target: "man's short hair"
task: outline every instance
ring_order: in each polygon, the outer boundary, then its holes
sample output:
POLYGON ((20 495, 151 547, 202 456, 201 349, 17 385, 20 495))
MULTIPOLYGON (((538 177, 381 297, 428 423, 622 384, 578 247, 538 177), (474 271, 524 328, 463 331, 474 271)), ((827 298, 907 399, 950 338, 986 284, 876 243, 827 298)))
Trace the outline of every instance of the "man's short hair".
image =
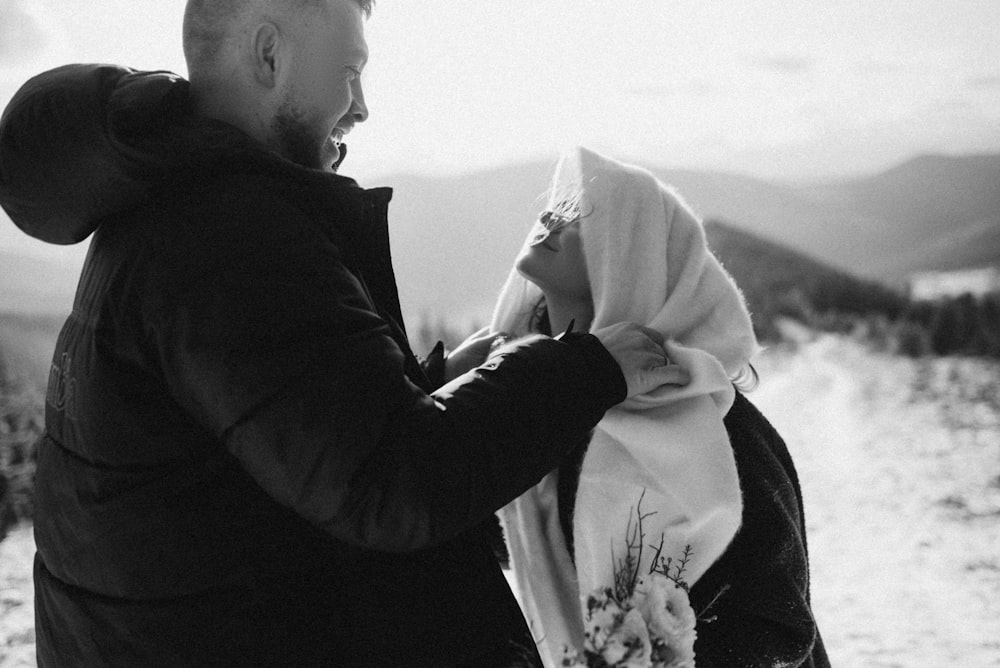
MULTIPOLYGON (((227 36, 228 29, 248 6, 254 4, 246 0, 187 0, 183 24, 183 48, 190 75, 195 77, 197 72, 209 69, 217 62, 218 56, 227 36)), ((290 5, 292 9, 304 9, 321 4, 328 0, 264 0, 272 3, 290 5)), ((375 0, 353 0, 362 10, 366 17, 370 17, 375 0)))

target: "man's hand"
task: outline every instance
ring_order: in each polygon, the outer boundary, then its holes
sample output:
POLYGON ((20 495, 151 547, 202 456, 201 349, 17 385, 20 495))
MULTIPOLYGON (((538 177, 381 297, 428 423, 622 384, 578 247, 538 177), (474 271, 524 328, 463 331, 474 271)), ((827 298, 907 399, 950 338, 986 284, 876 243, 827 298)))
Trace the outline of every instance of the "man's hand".
POLYGON ((491 334, 489 327, 484 327, 470 336, 445 358, 445 382, 448 382, 485 362, 496 334, 491 334))
POLYGON ((623 322, 593 332, 620 366, 628 387, 628 398, 648 393, 663 385, 686 385, 690 380, 689 374, 680 366, 671 364, 663 347, 664 341, 663 336, 657 331, 632 323, 623 322))

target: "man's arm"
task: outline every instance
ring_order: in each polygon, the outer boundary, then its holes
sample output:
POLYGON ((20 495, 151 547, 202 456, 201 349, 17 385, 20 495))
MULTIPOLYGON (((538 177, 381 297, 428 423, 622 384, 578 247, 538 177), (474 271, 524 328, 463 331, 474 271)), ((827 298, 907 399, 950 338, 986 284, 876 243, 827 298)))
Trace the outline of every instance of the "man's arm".
POLYGON ((234 249, 211 243, 198 257, 170 256, 181 267, 169 267, 170 286, 152 321, 156 346, 170 394, 233 453, 254 479, 278 502, 290 507, 340 540, 381 550, 414 550, 442 542, 473 526, 537 482, 573 447, 576 435, 593 427, 607 409, 626 397, 626 383, 616 362, 593 336, 558 341, 541 337, 523 343, 429 396, 405 378, 402 353, 355 278, 340 261, 338 249, 295 209, 248 191, 240 197, 259 199, 244 207, 260 219, 240 222, 245 236, 234 249))

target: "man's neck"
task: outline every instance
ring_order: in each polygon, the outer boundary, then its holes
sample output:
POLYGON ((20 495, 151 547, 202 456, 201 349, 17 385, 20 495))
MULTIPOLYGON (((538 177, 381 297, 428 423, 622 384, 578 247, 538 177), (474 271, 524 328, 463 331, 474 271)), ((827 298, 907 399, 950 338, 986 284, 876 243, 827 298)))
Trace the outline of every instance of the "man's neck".
POLYGON ((193 102, 194 112, 197 116, 223 122, 235 127, 264 145, 269 145, 266 129, 251 111, 251 106, 242 103, 239 93, 223 83, 200 82, 198 86, 192 85, 191 93, 193 102))

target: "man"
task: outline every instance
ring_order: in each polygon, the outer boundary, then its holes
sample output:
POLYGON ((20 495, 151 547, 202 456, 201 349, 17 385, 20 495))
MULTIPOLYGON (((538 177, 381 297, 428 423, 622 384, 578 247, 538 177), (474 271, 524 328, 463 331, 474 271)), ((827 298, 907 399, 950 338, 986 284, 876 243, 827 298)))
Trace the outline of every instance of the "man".
MULTIPOLYGON (((0 121, 0 201, 20 227, 50 242, 77 242, 96 228, 74 307, 57 344, 49 387, 46 436, 38 452, 35 574, 38 656, 40 666, 147 665, 501 666, 535 664, 535 645, 480 528, 490 515, 552 470, 611 405, 679 378, 659 347, 642 329, 624 323, 595 334, 530 339, 503 347, 488 363, 439 388, 409 350, 401 319, 387 236, 388 189, 365 190, 333 171, 342 158, 341 138, 368 116, 360 82, 367 55, 362 23, 369 4, 348 0, 190 0, 184 21, 190 84, 162 73, 142 74, 107 66, 72 66, 44 74, 21 89, 0 121)), ((481 340, 450 362, 452 376, 478 361, 481 340)))

